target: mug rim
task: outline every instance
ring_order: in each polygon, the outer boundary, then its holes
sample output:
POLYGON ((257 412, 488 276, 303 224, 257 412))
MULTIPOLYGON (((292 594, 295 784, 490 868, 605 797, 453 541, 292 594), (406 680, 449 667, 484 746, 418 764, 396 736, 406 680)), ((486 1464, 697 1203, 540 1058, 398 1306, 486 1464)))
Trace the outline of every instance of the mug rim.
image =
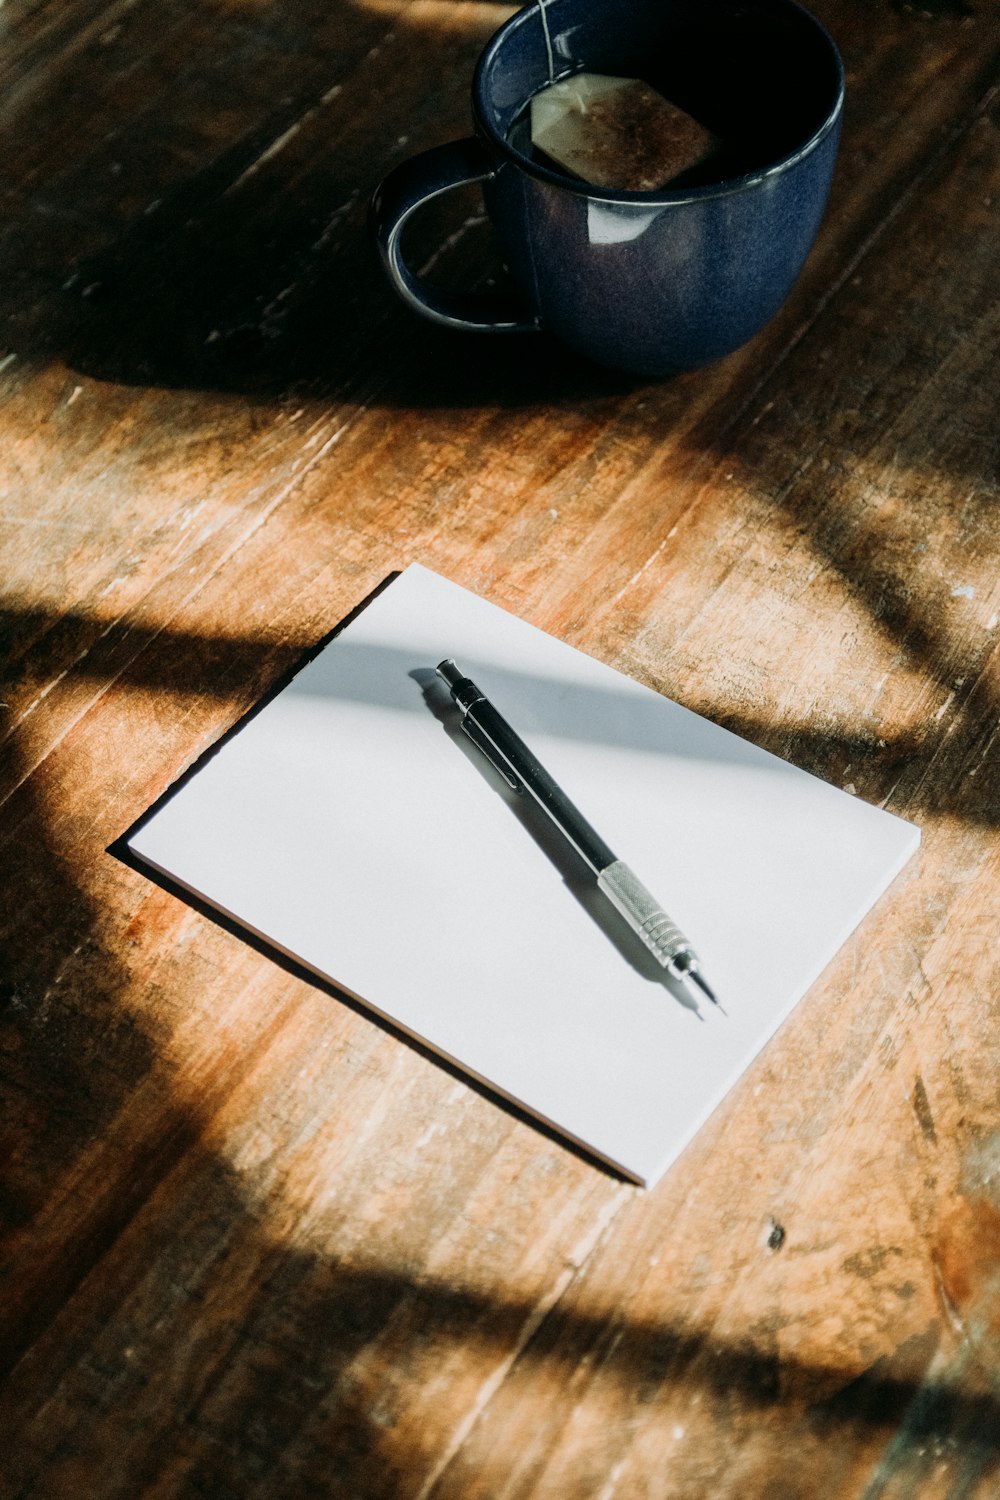
MULTIPOLYGON (((535 0, 506 21, 488 41, 477 62, 472 85, 472 108, 475 127, 510 163, 528 175, 573 195, 590 201, 650 208, 723 198, 754 189, 761 183, 790 169, 816 149, 839 123, 845 100, 845 68, 838 48, 827 28, 809 11, 795 0, 781 0, 788 10, 796 11, 811 23, 826 43, 835 66, 837 81, 836 96, 824 119, 811 136, 791 151, 760 168, 718 182, 672 190, 665 188, 646 191, 602 188, 564 175, 533 161, 514 148, 491 125, 481 104, 486 71, 509 34, 531 21, 540 8, 539 0, 535 0)), ((565 72, 556 81, 573 75, 565 72)))

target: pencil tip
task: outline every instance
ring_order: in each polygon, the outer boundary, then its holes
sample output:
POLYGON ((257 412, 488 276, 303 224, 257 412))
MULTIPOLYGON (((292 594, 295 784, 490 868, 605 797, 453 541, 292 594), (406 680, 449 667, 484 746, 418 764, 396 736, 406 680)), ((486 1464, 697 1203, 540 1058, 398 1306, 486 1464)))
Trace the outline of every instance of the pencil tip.
POLYGON ((687 970, 686 976, 696 984, 705 995, 719 1010, 722 1014, 728 1018, 728 1014, 725 1010, 714 991, 702 975, 699 969, 692 967, 687 970))

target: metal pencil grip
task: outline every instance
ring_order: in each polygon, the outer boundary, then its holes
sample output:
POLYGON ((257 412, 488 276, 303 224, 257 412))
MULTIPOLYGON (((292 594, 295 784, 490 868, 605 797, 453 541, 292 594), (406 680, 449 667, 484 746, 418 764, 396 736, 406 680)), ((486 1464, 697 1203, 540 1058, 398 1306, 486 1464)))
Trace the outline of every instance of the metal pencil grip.
POLYGON ((624 861, 618 860, 601 871, 598 877, 598 886, 646 945, 663 967, 686 967, 682 960, 694 958, 690 943, 648 890, 638 879, 624 861))

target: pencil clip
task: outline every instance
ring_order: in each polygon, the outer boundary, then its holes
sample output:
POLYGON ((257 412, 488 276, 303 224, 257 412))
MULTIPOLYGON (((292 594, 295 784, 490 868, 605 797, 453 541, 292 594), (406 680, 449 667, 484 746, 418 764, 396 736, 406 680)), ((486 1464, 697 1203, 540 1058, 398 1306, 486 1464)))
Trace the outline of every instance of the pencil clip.
POLYGON ((522 784, 514 775, 506 761, 500 757, 499 752, 474 721, 464 716, 460 726, 472 742, 485 757, 512 790, 519 792, 523 789, 522 784))

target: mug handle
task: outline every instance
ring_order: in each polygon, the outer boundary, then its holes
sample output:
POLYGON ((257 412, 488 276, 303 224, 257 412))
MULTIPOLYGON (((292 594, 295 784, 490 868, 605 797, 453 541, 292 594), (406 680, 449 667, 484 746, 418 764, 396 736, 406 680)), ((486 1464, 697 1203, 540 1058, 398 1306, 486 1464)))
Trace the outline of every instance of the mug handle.
POLYGON ((517 332, 537 330, 540 322, 513 298, 502 293, 474 292, 457 294, 431 288, 411 271, 403 257, 401 244, 403 229, 412 214, 435 197, 463 184, 488 181, 498 170, 479 141, 473 136, 421 152, 394 169, 376 189, 371 206, 370 224, 385 270, 395 290, 410 307, 433 321, 451 328, 484 332, 517 332))

